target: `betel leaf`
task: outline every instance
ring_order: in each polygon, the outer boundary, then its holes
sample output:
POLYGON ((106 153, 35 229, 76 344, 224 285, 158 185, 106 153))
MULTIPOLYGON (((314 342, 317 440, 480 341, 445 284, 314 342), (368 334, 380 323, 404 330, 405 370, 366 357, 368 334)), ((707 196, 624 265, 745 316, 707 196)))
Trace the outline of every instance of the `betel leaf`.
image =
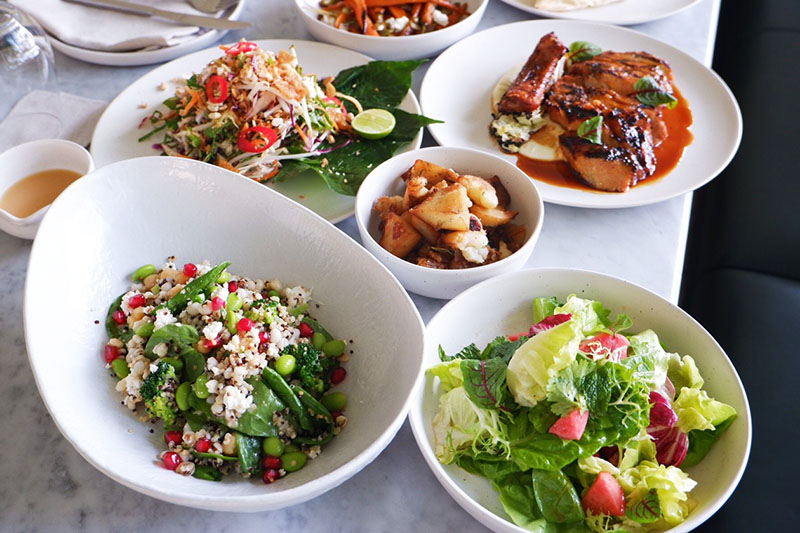
POLYGON ((528 340, 528 336, 519 336, 516 340, 512 341, 505 337, 499 336, 488 344, 480 355, 480 359, 486 360, 493 359, 501 359, 505 364, 509 361, 519 347, 528 340))
POLYGON ((654 78, 650 76, 641 77, 634 85, 635 95, 640 102, 648 106, 657 107, 655 106, 666 104, 670 110, 677 106, 678 101, 676 97, 662 89, 654 78))
POLYGON ((656 489, 651 489, 640 501, 636 502, 633 506, 626 508, 625 513, 627 517, 639 523, 646 524, 655 522, 661 518, 662 514, 659 498, 656 489))
MULTIPOLYGON (((362 105, 364 109, 373 108, 391 109, 399 105, 405 97, 412 84, 412 72, 428 60, 410 60, 408 61, 372 61, 366 64, 343 70, 334 79, 333 84, 339 92, 356 98, 362 105)), ((344 101, 345 105, 349 111, 354 112, 355 108, 350 102, 344 101)))
POLYGON ((471 359, 461 361, 461 368, 464 379, 464 387, 470 399, 474 403, 482 408, 491 409, 499 409, 507 391, 506 374, 507 364, 501 359, 496 358, 483 361, 471 359))
POLYGON ((714 443, 718 440, 722 433, 728 429, 736 417, 731 417, 719 424, 712 430, 693 430, 688 433, 689 445, 687 454, 682 464, 683 467, 690 467, 699 463, 706 455, 710 450, 714 443))
POLYGON ((354 196, 364 178, 378 165, 393 156, 396 151, 410 142, 416 137, 420 128, 439 121, 400 110, 395 108, 392 112, 396 120, 395 129, 388 136, 377 140, 355 139, 347 145, 317 157, 283 161, 280 172, 273 180, 282 181, 307 172, 313 172, 320 176, 335 193, 354 196))
POLYGON ((576 41, 570 44, 568 57, 573 62, 581 62, 592 58, 602 53, 602 48, 601 48, 593 43, 585 41, 576 41))
POLYGON ((537 469, 532 469, 532 475, 535 498, 543 517, 550 522, 561 523, 582 521, 584 516, 579 497, 574 485, 562 471, 552 471, 537 469))
POLYGON ((595 144, 602 144, 602 131, 603 119, 602 115, 598 115, 583 122, 579 127, 577 131, 578 136, 586 140, 595 144))

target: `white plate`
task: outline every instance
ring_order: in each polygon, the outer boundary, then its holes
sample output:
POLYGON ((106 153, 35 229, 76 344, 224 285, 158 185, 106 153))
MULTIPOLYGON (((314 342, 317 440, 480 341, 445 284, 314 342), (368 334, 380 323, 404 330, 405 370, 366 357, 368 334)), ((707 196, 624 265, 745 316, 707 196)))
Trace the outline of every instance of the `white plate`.
MULTIPOLYGON (((141 144, 137 139, 149 130, 137 128, 141 120, 173 93, 173 79, 186 77, 203 69, 207 63, 220 56, 221 52, 217 47, 213 47, 176 59, 149 72, 134 82, 112 101, 101 116, 95 129, 91 144, 91 152, 98 167, 120 160, 159 154, 151 146, 161 140, 157 134, 141 144), (168 87, 166 91, 160 91, 157 86, 166 81, 168 87), (146 103, 147 109, 139 108, 146 103)), ((269 182, 270 187, 299 202, 330 221, 335 223, 351 216, 354 212, 355 198, 331 192, 321 178, 313 175, 303 175, 284 182, 269 182)), ((314 73, 320 76, 335 75, 343 69, 366 63, 371 59, 360 53, 327 44, 300 40, 255 40, 262 48, 276 51, 294 45, 301 65, 306 73, 314 73)), ((420 113, 420 108, 414 93, 410 90, 399 107, 407 112, 420 113)), ((418 148, 422 140, 422 130, 416 138, 400 152, 418 148)))
MULTIPOLYGON (((632 318, 634 326, 631 331, 638 332, 652 328, 671 351, 692 355, 705 381, 704 389, 713 397, 737 409, 738 417, 701 462, 686 470, 699 485, 690 493, 697 505, 682 524, 672 529, 669 533, 686 533, 707 520, 730 496, 743 474, 749 455, 752 431, 750 411, 745 391, 734 367, 723 350, 707 331, 684 311, 654 293, 624 280, 593 272, 560 268, 544 268, 519 271, 495 277, 465 291, 443 307, 427 324, 423 367, 427 369, 439 362, 438 345, 448 353, 453 353, 473 342, 482 347, 499 335, 509 335, 528 330, 532 321, 531 302, 537 296, 555 296, 561 299, 572 293, 582 297, 601 301, 613 314, 626 313, 632 318)), ((432 420, 438 410, 438 397, 442 393, 437 380, 423 377, 412 398, 409 419, 417 443, 428 465, 448 493, 472 516, 496 532, 523 533, 527 531, 513 524, 499 501, 497 493, 486 478, 470 474, 453 464, 441 465, 433 452, 432 420)))
POLYGON ((164 501, 211 510, 249 512, 271 510, 305 501, 337 486, 366 466, 388 445, 404 421, 410 395, 421 370, 424 325, 412 301, 392 274, 351 238, 305 208, 252 181, 208 164, 180 158, 150 157, 121 162, 101 168, 75 182, 58 197, 43 220, 32 248, 26 282, 24 313, 27 352, 39 391, 58 429, 83 457, 106 475, 128 487, 164 501), (160 427, 142 422, 124 406, 101 356, 107 338, 103 324, 109 303, 130 286, 130 273, 144 263, 158 264, 173 253, 179 262, 232 260, 231 272, 254 278, 279 279, 287 286, 303 285, 312 289, 312 310, 320 322, 333 333, 354 341, 342 389, 348 398, 348 425, 316 458, 299 471, 271 485, 231 475, 218 484, 182 476, 165 469, 157 459, 164 443, 160 427))
POLYGON ((658 40, 625 28, 583 22, 543 20, 521 22, 495 27, 473 35, 454 45, 439 56, 429 68, 422 84, 420 98, 425 114, 445 122, 428 126, 430 132, 440 145, 467 147, 492 152, 516 163, 516 157, 503 153, 489 132, 491 118, 490 93, 497 81, 514 67, 523 64, 535 47, 541 36, 553 30, 566 45, 577 40, 591 41, 606 50, 625 51, 646 51, 669 62, 672 67, 676 86, 688 101, 693 117, 692 133, 694 140, 686 149, 680 162, 669 174, 650 183, 645 181, 624 193, 612 193, 567 188, 536 181, 545 202, 579 207, 600 208, 618 208, 645 205, 665 200, 696 189, 714 178, 731 160, 739 145, 742 129, 741 113, 734 96, 719 76, 685 53, 658 40))
POLYGON ((672 15, 697 4, 700 0, 625 0, 607 5, 590 8, 578 9, 570 11, 549 11, 533 7, 533 0, 501 0, 514 7, 542 17, 590 21, 623 25, 630 25, 654 21, 672 15))
MULTIPOLYGON (((151 50, 143 50, 120 52, 101 51, 78 47, 61 41, 52 35, 48 34, 52 47, 65 55, 85 62, 102 65, 115 66, 135 66, 159 63, 173 59, 204 48, 214 43, 226 34, 228 30, 210 30, 195 35, 195 37, 175 45, 151 50)), ((220 17, 232 20, 238 20, 244 6, 245 0, 241 0, 230 8, 220 17)))

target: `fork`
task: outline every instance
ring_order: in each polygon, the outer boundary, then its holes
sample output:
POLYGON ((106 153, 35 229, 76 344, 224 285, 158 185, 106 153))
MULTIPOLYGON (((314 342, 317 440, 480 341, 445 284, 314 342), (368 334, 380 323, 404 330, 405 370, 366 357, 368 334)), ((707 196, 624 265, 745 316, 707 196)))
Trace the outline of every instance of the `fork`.
POLYGON ((240 0, 188 0, 191 5, 195 8, 206 13, 215 13, 221 10, 223 10, 237 3, 240 0))

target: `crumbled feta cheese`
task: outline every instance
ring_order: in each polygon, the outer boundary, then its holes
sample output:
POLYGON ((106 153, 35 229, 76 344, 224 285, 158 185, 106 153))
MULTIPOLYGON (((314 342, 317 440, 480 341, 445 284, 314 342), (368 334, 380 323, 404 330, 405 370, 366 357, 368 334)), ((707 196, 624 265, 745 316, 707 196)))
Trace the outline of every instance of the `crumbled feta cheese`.
POLYGON ((154 332, 166 325, 176 323, 178 319, 172 315, 168 308, 161 308, 156 313, 156 318, 154 328, 154 332))
POLYGON ((392 33, 397 33, 401 31, 405 28, 409 21, 408 17, 403 16, 398 18, 390 18, 385 21, 385 25, 389 28, 392 33))
POLYGON ((202 329, 204 337, 208 339, 213 341, 217 339, 220 334, 222 330, 223 326, 222 322, 216 321, 209 324, 202 329))
POLYGON ((441 26, 447 26, 449 23, 449 18, 446 14, 442 12, 435 8, 432 13, 432 18, 433 22, 441 26))

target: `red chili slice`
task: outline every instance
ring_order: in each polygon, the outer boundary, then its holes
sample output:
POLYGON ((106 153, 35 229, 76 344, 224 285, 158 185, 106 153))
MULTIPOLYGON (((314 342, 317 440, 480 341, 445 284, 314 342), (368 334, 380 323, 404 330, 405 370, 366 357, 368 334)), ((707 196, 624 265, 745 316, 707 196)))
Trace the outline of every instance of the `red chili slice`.
POLYGON ((338 106, 344 114, 348 113, 343 103, 339 98, 335 97, 326 97, 322 99, 322 100, 326 102, 334 104, 338 106))
POLYGON ((258 46, 256 43, 245 41, 240 41, 226 50, 226 55, 235 55, 252 51, 258 48, 258 46))
POLYGON ((223 77, 218 75, 210 76, 206 83, 205 90, 209 103, 218 104, 222 103, 228 98, 228 81, 223 77))
POLYGON ((275 143, 278 139, 277 133, 271 128, 263 126, 256 126, 244 129, 239 134, 237 141, 238 148, 245 152, 256 153, 262 152, 266 150, 275 143))

